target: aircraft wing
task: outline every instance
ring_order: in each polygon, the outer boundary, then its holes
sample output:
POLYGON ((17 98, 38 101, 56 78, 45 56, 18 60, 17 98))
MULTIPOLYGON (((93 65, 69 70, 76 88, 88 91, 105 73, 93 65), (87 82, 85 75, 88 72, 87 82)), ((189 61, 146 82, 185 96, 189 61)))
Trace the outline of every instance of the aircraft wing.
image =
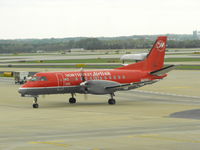
POLYGON ((134 82, 135 83, 122 84, 114 86, 109 86, 104 88, 107 90, 112 90, 116 91, 121 90, 128 90, 138 88, 148 84, 152 84, 158 81, 159 80, 150 80, 148 81, 134 82))
MULTIPOLYGON (((128 90, 138 88, 148 84, 152 84, 158 81, 159 79, 155 80, 150 80, 138 82, 136 82, 125 84, 120 84, 112 86, 109 86, 105 87, 105 90, 116 91, 124 90, 128 90)), ((176 67, 175 65, 171 65, 169 66, 168 66, 164 68, 151 72, 150 73, 151 75, 162 76, 168 72, 172 70, 176 67)))

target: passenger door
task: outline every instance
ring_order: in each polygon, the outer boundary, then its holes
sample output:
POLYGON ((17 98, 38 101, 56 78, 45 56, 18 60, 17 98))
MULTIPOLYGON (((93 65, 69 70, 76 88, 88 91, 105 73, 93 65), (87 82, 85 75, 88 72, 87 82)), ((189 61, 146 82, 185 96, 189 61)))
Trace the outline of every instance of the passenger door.
POLYGON ((62 73, 58 73, 56 74, 57 78, 58 86, 63 86, 64 85, 64 81, 63 74, 62 73))
POLYGON ((56 74, 58 85, 57 92, 62 93, 64 92, 64 89, 63 84, 64 86, 64 81, 63 74, 62 73, 58 73, 56 74))

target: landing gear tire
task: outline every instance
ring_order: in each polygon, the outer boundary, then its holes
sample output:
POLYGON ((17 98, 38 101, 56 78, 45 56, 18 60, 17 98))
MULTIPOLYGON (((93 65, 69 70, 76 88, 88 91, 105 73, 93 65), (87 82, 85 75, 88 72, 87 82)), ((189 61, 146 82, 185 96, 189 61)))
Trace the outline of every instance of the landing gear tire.
POLYGON ((112 105, 116 104, 116 103, 115 99, 109 99, 108 102, 108 104, 112 105))
POLYGON ((34 97, 33 106, 32 104, 33 108, 39 108, 39 104, 36 102, 38 101, 37 97, 34 97))
POLYGON ((76 99, 74 98, 70 98, 69 101, 70 104, 72 104, 76 103, 76 99))
POLYGON ((33 104, 33 108, 39 108, 39 104, 33 104))

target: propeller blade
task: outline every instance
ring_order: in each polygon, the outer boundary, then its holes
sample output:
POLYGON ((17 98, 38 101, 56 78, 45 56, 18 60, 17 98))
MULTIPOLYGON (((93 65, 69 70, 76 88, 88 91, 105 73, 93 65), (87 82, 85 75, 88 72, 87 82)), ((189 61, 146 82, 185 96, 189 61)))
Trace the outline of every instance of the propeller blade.
POLYGON ((84 83, 86 81, 83 68, 82 67, 80 73, 81 71, 81 78, 84 83))
POLYGON ((84 100, 87 101, 88 99, 88 95, 86 94, 84 94, 84 100))
POLYGON ((83 68, 82 67, 80 73, 81 71, 81 75, 82 83, 80 84, 85 94, 84 95, 84 99, 87 100, 88 87, 87 86, 87 80, 86 80, 83 68))

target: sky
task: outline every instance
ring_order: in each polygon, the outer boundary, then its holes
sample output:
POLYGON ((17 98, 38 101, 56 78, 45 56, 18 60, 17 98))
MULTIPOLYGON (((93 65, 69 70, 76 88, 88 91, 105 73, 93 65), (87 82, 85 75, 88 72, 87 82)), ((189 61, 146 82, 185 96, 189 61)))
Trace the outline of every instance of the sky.
POLYGON ((162 34, 172 33, 179 34, 192 34, 192 30, 200 30, 200 0, 0 0, 0 39, 46 38, 81 37, 109 37, 120 36, 162 34))

